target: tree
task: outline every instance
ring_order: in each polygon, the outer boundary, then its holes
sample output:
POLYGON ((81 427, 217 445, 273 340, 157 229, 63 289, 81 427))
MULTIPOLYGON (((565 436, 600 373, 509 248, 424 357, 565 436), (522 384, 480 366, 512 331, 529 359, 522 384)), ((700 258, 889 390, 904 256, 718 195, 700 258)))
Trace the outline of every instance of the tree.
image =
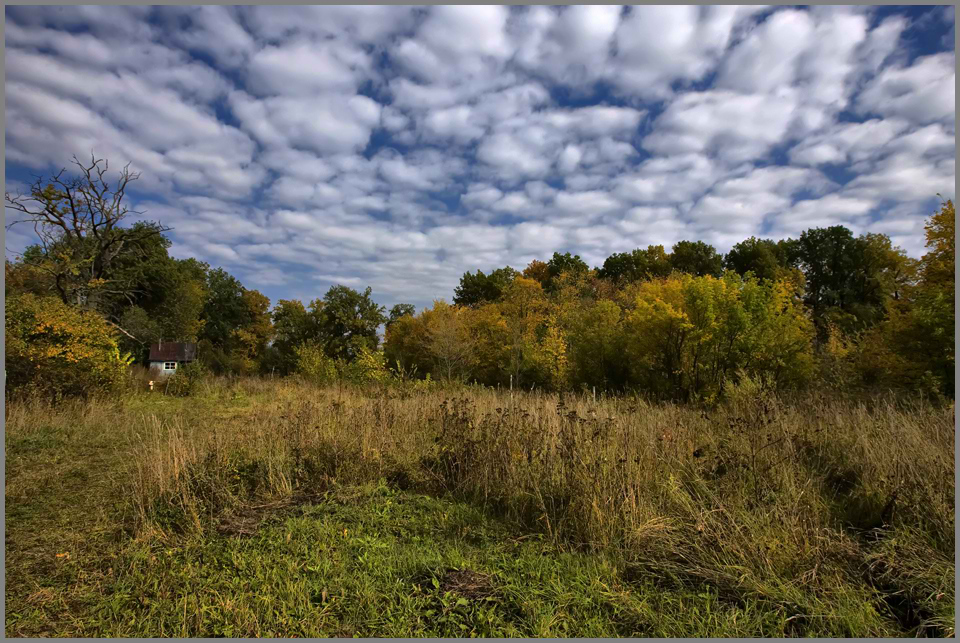
POLYGON ((562 255, 556 251, 547 263, 547 267, 551 281, 561 274, 568 273, 586 273, 589 269, 588 265, 581 259, 579 255, 572 255, 568 252, 562 255))
POLYGON ((193 259, 171 260, 172 266, 161 303, 152 307, 153 316, 160 322, 162 338, 184 342, 197 342, 207 322, 202 316, 209 294, 203 278, 203 265, 193 259))
POLYGON ((539 282, 521 277, 513 282, 504 294, 504 299, 500 306, 506 326, 507 352, 507 372, 513 376, 513 382, 519 385, 523 376, 529 370, 537 341, 537 332, 545 322, 549 307, 549 303, 539 282))
POLYGON ((547 263, 539 260, 533 260, 526 266, 522 272, 523 277, 534 280, 540 283, 543 288, 546 288, 550 280, 550 269, 547 263))
MULTIPOLYGON (((163 235, 154 235, 141 243, 137 252, 124 252, 115 259, 113 282, 124 284, 129 291, 127 295, 108 295, 103 298, 102 312, 112 319, 120 318, 129 306, 139 306, 152 314, 159 313, 171 290, 185 279, 204 280, 204 271, 209 267, 205 263, 192 259, 179 261, 169 256, 170 240, 163 235)), ((139 228, 144 223, 135 223, 133 229, 139 228)))
POLYGON ((694 396, 714 397, 722 392, 727 382, 736 379, 740 373, 768 381, 776 387, 797 385, 809 378, 812 367, 811 346, 812 328, 793 292, 790 282, 759 282, 756 278, 744 279, 729 271, 722 279, 679 274, 662 281, 643 282, 637 290, 636 305, 624 321, 624 356, 631 369, 631 384, 658 394, 686 400, 694 396))
POLYGON ((247 318, 249 309, 244 300, 244 288, 241 282, 221 268, 215 268, 206 274, 206 287, 209 294, 201 314, 205 322, 201 337, 208 340, 215 346, 228 349, 230 340, 235 330, 243 326, 247 318))
POLYGON ((131 306, 125 310, 119 321, 119 325, 128 332, 129 336, 120 337, 119 344, 122 351, 131 353, 139 363, 146 363, 149 358, 149 346, 161 340, 164 336, 163 330, 159 321, 139 306, 131 306))
POLYGON ((859 317, 872 324, 882 320, 887 299, 899 300, 917 281, 918 262, 912 259, 900 248, 892 245, 890 238, 884 234, 866 233, 857 238, 862 248, 863 258, 862 274, 860 276, 860 305, 868 307, 859 317))
POLYGON ((246 372, 252 372, 264 354, 268 343, 273 335, 273 327, 270 314, 270 299, 256 290, 244 289, 242 297, 246 310, 243 322, 239 328, 234 329, 232 337, 235 346, 234 351, 242 362, 242 369, 246 372))
POLYGON ((56 396, 67 395, 88 395, 112 389, 121 382, 131 358, 120 353, 116 330, 98 313, 65 304, 57 297, 39 297, 32 294, 22 294, 7 300, 5 309, 6 369, 6 385, 8 390, 35 390, 56 396))
POLYGON ((956 345, 954 335, 956 328, 956 213, 952 200, 946 202, 925 226, 928 251, 920 261, 920 283, 917 290, 913 315, 915 332, 914 337, 920 340, 912 356, 914 360, 920 360, 941 383, 941 391, 953 398, 956 373, 956 345))
POLYGON ((11 225, 31 222, 40 241, 39 250, 28 259, 32 266, 50 276, 56 293, 64 303, 102 312, 108 297, 130 298, 135 290, 131 284, 117 278, 116 269, 120 258, 127 254, 140 255, 148 244, 168 229, 157 223, 141 223, 127 229, 121 225, 131 213, 125 202, 127 189, 140 175, 124 167, 114 183, 108 179, 109 162, 92 156, 88 165, 73 157, 80 174, 70 177, 63 168, 48 179, 37 178, 26 195, 5 193, 6 206, 23 215, 11 225))
POLYGON ((346 286, 337 285, 330 288, 323 299, 320 315, 320 324, 328 355, 333 358, 351 361, 359 354, 362 346, 375 351, 379 343, 377 328, 386 322, 385 308, 375 303, 371 297, 371 288, 367 288, 361 293, 346 286))
POLYGON ((321 327, 319 313, 323 303, 318 300, 313 301, 309 310, 298 300, 279 300, 272 312, 274 339, 273 346, 277 354, 276 360, 278 367, 282 374, 288 374, 293 371, 297 363, 297 347, 308 344, 313 344, 322 347, 321 327))
POLYGON ((432 365, 432 361, 427 349, 428 330, 424 320, 428 315, 428 311, 424 310, 418 315, 401 316, 386 327, 384 346, 384 351, 389 367, 408 374, 415 372, 422 376, 428 373, 432 365))
POLYGON ((722 257, 716 251, 714 247, 701 241, 680 241, 673 246, 669 259, 671 267, 676 270, 698 276, 712 275, 716 277, 721 274, 723 267, 722 257))
POLYGON ((727 269, 732 270, 743 276, 749 271, 760 279, 776 280, 784 275, 784 271, 788 268, 788 252, 787 247, 782 241, 778 243, 770 239, 759 239, 752 237, 734 245, 724 259, 724 264, 727 269))
MULTIPOLYGON (((5 263, 5 297, 12 297, 20 294, 29 293, 41 296, 56 295, 55 287, 52 278, 46 273, 38 269, 28 261, 22 260, 12 262, 6 258, 5 263)), ((24 254, 29 253, 31 248, 27 248, 24 254)))
POLYGON ((501 298, 503 291, 519 273, 508 266, 494 270, 487 276, 479 269, 475 275, 468 271, 461 278, 459 286, 455 289, 454 304, 464 306, 476 306, 497 301, 501 298))
POLYGON ((612 255, 605 260, 603 265, 597 272, 598 277, 618 284, 654 278, 666 277, 672 268, 669 257, 664 250, 663 245, 651 246, 644 250, 638 248, 629 253, 617 253, 612 255))
POLYGON ((485 385, 493 386, 509 382, 506 366, 509 362, 510 343, 508 325, 501 312, 502 302, 489 304, 464 311, 465 323, 469 328, 469 334, 472 341, 471 370, 471 378, 485 385))
POLYGON ((812 313, 821 343, 826 341, 829 327, 835 326, 847 334, 868 328, 884 318, 888 298, 898 297, 913 279, 915 267, 903 251, 892 246, 886 235, 865 234, 855 238, 850 230, 842 226, 807 230, 788 246, 791 254, 790 261, 802 268, 806 281, 805 301, 812 313))
POLYGON ((442 301, 436 301, 433 308, 425 318, 427 325, 426 349, 433 360, 435 368, 434 372, 448 381, 464 381, 470 374, 470 368, 474 352, 474 342, 468 326, 464 321, 463 309, 457 306, 451 306, 442 301))
POLYGON ((906 376, 918 382, 925 376, 939 383, 941 393, 954 397, 955 369, 955 210, 953 202, 948 199, 925 225, 927 252, 919 263, 919 281, 915 287, 906 289, 905 296, 891 303, 883 344, 893 346, 901 361, 893 376, 902 381, 906 376))
POLYGON ((400 303, 393 306, 390 310, 388 319, 385 325, 388 327, 402 317, 407 316, 414 316, 416 311, 414 304, 400 303))
POLYGON ((604 390, 621 390, 627 382, 627 364, 623 357, 622 311, 614 301, 603 300, 590 305, 585 305, 571 310, 566 321, 568 329, 569 355, 572 383, 576 385, 589 386, 597 386, 604 390))

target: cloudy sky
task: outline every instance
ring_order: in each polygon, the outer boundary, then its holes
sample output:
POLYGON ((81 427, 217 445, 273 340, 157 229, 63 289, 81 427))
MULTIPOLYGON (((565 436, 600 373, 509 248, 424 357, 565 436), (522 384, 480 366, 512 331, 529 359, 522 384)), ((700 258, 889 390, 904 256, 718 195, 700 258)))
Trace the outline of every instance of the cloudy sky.
MULTIPOLYGON (((554 251, 578 253, 593 266, 615 251, 701 238, 722 250, 751 235, 785 238, 810 227, 843 224, 857 232, 883 232, 916 257, 923 252, 923 221, 940 202, 936 195, 955 196, 955 65, 953 8, 614 7, 524 8, 499 7, 6 7, 6 189, 91 152, 142 172, 134 204, 172 229, 173 255, 201 257, 275 299, 319 297, 334 283, 372 288, 378 302, 428 304, 433 297, 449 298, 462 272, 547 259, 554 251)), ((25 229, 7 234, 7 255, 29 242, 25 229)))

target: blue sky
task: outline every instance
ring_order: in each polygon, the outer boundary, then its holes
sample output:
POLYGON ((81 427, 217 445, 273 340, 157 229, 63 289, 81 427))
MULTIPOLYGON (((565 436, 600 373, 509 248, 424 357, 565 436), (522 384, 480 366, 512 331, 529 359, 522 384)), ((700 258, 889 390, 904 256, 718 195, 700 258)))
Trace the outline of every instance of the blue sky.
MULTIPOLYGON (((525 264, 567 250, 598 266, 610 253, 698 238, 724 251, 747 236, 794 237, 809 227, 843 224, 858 232, 884 232, 915 257, 923 253, 923 221, 955 187, 955 67, 953 7, 498 7, 6 7, 6 189, 91 152, 142 172, 133 206, 170 227, 175 257, 194 256, 225 269, 270 297, 311 300, 337 282, 359 288, 370 285, 378 302, 428 305, 435 296, 449 299, 463 271, 525 264)), ((7 256, 30 242, 27 228, 7 233, 7 256)))

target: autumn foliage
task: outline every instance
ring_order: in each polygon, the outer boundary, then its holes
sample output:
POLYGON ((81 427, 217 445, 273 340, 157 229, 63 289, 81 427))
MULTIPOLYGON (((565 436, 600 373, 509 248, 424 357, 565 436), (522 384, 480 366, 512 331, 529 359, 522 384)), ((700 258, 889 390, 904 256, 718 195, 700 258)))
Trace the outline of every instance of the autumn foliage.
POLYGON ((403 317, 387 329, 385 352, 392 363, 433 373, 435 377, 477 381, 482 384, 553 390, 598 389, 611 392, 638 391, 678 399, 717 397, 726 385, 746 375, 766 382, 773 388, 796 386, 808 381, 813 371, 812 347, 813 329, 793 286, 787 281, 762 281, 728 272, 722 278, 676 273, 668 277, 638 282, 613 292, 613 299, 591 295, 590 277, 560 281, 556 292, 548 295, 535 280, 517 277, 499 301, 474 308, 452 306, 440 301, 416 316, 403 317))
POLYGON ((55 297, 39 297, 32 294, 24 294, 7 299, 5 312, 7 389, 36 391, 55 396, 72 395, 84 395, 111 389, 119 384, 131 359, 119 350, 116 331, 97 313, 70 306, 55 297))
MULTIPOLYGON (((193 259, 172 259, 161 226, 119 226, 127 210, 98 214, 95 221, 126 241, 106 248, 92 242, 79 218, 76 231, 61 232, 57 211, 69 189, 85 190, 97 181, 88 168, 84 179, 53 178, 59 189, 37 183, 30 196, 8 197, 8 204, 39 225, 45 237, 5 267, 8 390, 40 386, 66 394, 107 389, 122 374, 126 351, 144 363, 150 344, 159 340, 197 342, 200 359, 216 374, 300 375, 319 382, 350 380, 363 383, 422 380, 551 391, 631 392, 671 400, 715 402, 740 383, 781 391, 816 383, 831 388, 902 388, 952 398, 955 378, 955 209, 949 200, 926 223, 927 252, 919 261, 909 257, 884 234, 856 234, 841 225, 806 230, 796 239, 748 239, 734 245, 725 256, 702 241, 679 241, 669 249, 659 245, 613 254, 593 270, 577 255, 555 252, 547 261, 533 260, 521 272, 509 266, 464 274, 450 304, 440 299, 417 314, 411 304, 396 304, 388 315, 371 293, 336 284, 308 305, 296 300, 271 301, 223 270, 193 259)), ((137 177, 124 169, 123 181, 137 177)))

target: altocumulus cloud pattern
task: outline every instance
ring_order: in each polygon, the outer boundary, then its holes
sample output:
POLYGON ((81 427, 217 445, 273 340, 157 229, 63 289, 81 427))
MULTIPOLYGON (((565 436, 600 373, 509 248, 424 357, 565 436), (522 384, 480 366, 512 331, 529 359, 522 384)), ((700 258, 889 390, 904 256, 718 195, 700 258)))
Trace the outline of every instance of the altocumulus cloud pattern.
MULTIPOLYGON (((613 252, 698 238, 724 251, 747 236, 792 237, 812 226, 842 224, 858 232, 884 232, 915 257, 923 252, 923 221, 943 198, 955 197, 955 65, 953 8, 610 7, 213 7, 6 7, 6 182, 9 191, 92 150, 117 166, 129 162, 143 174, 133 198, 146 217, 172 226, 173 255, 194 256, 223 267, 273 298, 316 298, 332 283, 372 287, 379 302, 427 304, 434 295, 450 295, 462 272, 547 259, 554 251, 578 253, 593 266, 613 252)), ((30 243, 28 229, 8 234, 8 254, 30 243)))

